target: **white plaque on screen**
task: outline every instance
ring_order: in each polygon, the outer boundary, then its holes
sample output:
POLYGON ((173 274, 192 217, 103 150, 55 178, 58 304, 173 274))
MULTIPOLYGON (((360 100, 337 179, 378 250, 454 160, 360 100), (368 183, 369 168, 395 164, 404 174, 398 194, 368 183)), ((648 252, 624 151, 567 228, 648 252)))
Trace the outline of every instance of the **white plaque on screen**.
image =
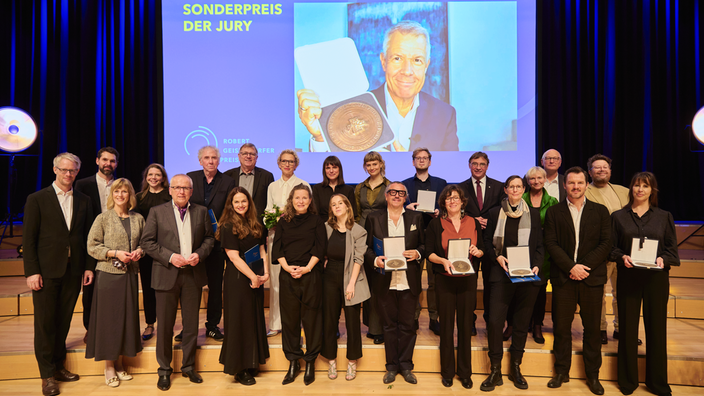
POLYGON ((455 275, 465 275, 474 274, 475 272, 469 258, 469 250, 471 243, 471 239, 450 239, 448 242, 448 259, 452 264, 451 273, 455 275))
POLYGON ((509 276, 514 277, 519 277, 532 276, 534 275, 531 269, 530 260, 530 251, 528 246, 518 246, 514 247, 506 247, 507 253, 509 276))
POLYGON ((407 269, 407 264, 406 259, 403 255, 405 248, 405 237, 390 237, 388 238, 384 238, 383 245, 384 243, 384 255, 386 256, 385 267, 385 271, 398 271, 407 269))
POLYGON ((644 268, 655 269, 659 269, 656 263, 657 258, 658 240, 652 239, 645 239, 642 248, 640 246, 640 238, 633 238, 632 244, 631 255, 630 255, 634 266, 644 268))
POLYGON ((436 192, 434 191, 419 190, 418 192, 417 201, 418 205, 416 209, 417 211, 428 212, 434 212, 435 206, 436 192))

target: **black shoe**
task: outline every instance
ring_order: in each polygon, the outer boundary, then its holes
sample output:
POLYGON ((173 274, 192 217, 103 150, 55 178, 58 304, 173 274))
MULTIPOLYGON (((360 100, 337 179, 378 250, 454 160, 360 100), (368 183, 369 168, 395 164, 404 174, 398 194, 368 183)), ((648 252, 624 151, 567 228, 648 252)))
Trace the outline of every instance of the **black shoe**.
POLYGON ((444 387, 452 387, 453 383, 453 379, 451 378, 448 379, 442 378, 441 382, 444 387))
POLYGON ((294 360, 290 362, 290 365, 288 371, 282 383, 284 385, 292 383, 300 372, 300 364, 298 360, 294 360))
POLYGON ((191 381, 189 382, 198 383, 202 383, 203 381, 202 377, 194 370, 189 370, 191 371, 182 372, 182 377, 186 377, 191 381))
POLYGON ((54 376, 54 378, 58 381, 65 382, 69 382, 78 381, 80 378, 78 374, 72 373, 67 370, 68 369, 63 368, 63 369, 55 371, 54 376))
POLYGON ((401 372, 400 373, 406 382, 412 384, 417 384, 417 379, 415 375, 413 374, 411 370, 401 370, 401 372))
POLYGON ((181 342, 183 338, 183 332, 182 330, 179 334, 174 337, 174 340, 178 342, 181 342))
POLYGON ((58 382, 54 377, 50 377, 42 380, 42 394, 45 396, 55 396, 60 394, 60 390, 58 382))
POLYGON ((169 390, 171 386, 170 375, 159 375, 159 378, 157 384, 157 388, 160 390, 165 391, 169 390))
POLYGON ((608 340, 607 331, 603 330, 600 334, 601 334, 601 343, 605 345, 606 344, 608 344, 608 340))
POLYGON ((562 383, 566 383, 569 382, 569 378, 568 374, 557 374, 548 382, 547 386, 550 388, 557 388, 561 387, 562 383))
POLYGON ((436 336, 440 336, 440 326, 438 321, 437 319, 435 320, 430 320, 429 327, 429 328, 436 336))
POLYGON ((515 387, 519 389, 528 389, 528 384, 524 377, 521 373, 520 368, 520 363, 516 362, 512 362, 508 376, 508 379, 513 382, 515 387))
POLYGON ((153 338, 155 330, 153 324, 148 324, 145 329, 142 335, 142 340, 145 341, 149 340, 149 339, 153 338), (146 332, 149 330, 149 333, 146 332))
POLYGON ((217 341, 223 341, 224 337, 220 330, 216 325, 215 327, 207 329, 206 330, 206 337, 212 338, 213 339, 217 341))
POLYGON ((538 325, 535 325, 533 331, 533 338, 536 343, 543 344, 545 343, 545 339, 542 334, 542 326, 538 325))
POLYGON ((491 371, 489 375, 486 380, 481 383, 480 387, 480 391, 492 391, 496 388, 494 387, 503 385, 503 383, 500 364, 491 366, 491 371))
POLYGON ((367 338, 374 339, 375 337, 375 335, 371 333, 368 332, 366 335, 367 338))
POLYGON ((372 338, 374 339, 374 344, 383 344, 384 342, 384 336, 382 335, 376 335, 372 338))
POLYGON ((398 373, 396 372, 398 371, 387 371, 384 376, 383 379, 383 383, 385 384, 389 384, 395 381, 395 378, 398 373))
POLYGON ((475 325, 473 325, 471 332, 471 336, 477 336, 477 329, 475 325))
POLYGON ((503 333, 503 341, 506 341, 510 339, 512 335, 512 326, 508 325, 510 326, 507 326, 503 333))
POLYGON ((313 362, 306 362, 306 364, 304 376, 304 384, 307 386, 314 382, 315 380, 315 363, 313 362))
POLYGON ((256 384, 256 381, 247 370, 243 370, 235 375, 235 381, 247 386, 253 385, 256 384))
POLYGON ((586 381, 589 388, 592 393, 596 395, 603 395, 604 393, 604 389, 602 385, 600 383, 598 379, 587 379, 586 381))
POLYGON ((640 339, 638 339, 637 342, 639 346, 643 344, 643 341, 640 339))
POLYGON ((466 389, 470 389, 473 387, 473 383, 471 379, 472 378, 460 378, 461 385, 466 389))

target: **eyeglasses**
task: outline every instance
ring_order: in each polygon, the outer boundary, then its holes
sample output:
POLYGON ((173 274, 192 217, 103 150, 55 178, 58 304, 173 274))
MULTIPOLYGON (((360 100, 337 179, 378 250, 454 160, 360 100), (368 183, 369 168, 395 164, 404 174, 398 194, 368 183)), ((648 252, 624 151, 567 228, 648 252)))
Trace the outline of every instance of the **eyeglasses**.
POLYGON ((427 157, 414 157, 415 160, 422 161, 427 161, 431 158, 427 157))
POLYGON ((71 169, 55 168, 60 172, 58 173, 64 174, 69 173, 67 174, 73 175, 77 174, 79 171, 79 169, 71 169))
POLYGON ((545 157, 545 160, 546 162, 555 161, 555 162, 560 160, 562 158, 558 157, 545 157))
POLYGON ((180 192, 186 192, 192 190, 192 187, 191 187, 172 186, 170 188, 175 191, 180 192))
POLYGON ((509 186, 505 188, 508 190, 519 190, 525 188, 522 186, 512 185, 514 186, 509 186))
POLYGON ((405 197, 407 196, 407 192, 403 190, 397 190, 391 189, 387 192, 390 196, 394 196, 405 197))
POLYGON ((248 157, 256 157, 259 155, 255 152, 241 152, 239 153, 241 156, 248 157))
POLYGON ((451 196, 449 197, 448 197, 444 200, 447 202, 461 201, 461 198, 458 196, 451 196))
POLYGON ((469 164, 473 167, 481 168, 485 168, 489 166, 488 165, 487 163, 483 163, 473 162, 469 164))
POLYGON ((289 165, 293 165, 295 164, 295 160, 282 160, 280 161, 282 164, 289 165))

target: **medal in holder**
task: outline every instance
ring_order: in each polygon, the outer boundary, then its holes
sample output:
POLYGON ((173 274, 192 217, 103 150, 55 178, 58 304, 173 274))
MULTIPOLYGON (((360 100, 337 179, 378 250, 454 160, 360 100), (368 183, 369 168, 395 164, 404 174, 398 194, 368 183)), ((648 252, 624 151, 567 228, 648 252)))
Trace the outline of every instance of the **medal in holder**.
POLYGON ((469 259, 469 251, 471 244, 471 239, 450 239, 448 242, 448 260, 452 263, 451 273, 454 275, 468 275, 475 274, 474 269, 469 259))
POLYGON ((404 271, 408 269, 406 258, 402 255, 405 250, 405 237, 389 237, 383 239, 384 255, 386 257, 385 266, 384 265, 385 271, 404 271))
POLYGON ((417 201, 418 205, 415 210, 417 211, 429 213, 434 213, 435 210, 436 192, 434 191, 418 190, 417 195, 417 201))
POLYGON ((530 251, 529 246, 517 246, 515 247, 507 247, 508 273, 507 273, 512 283, 540 281, 540 277, 532 272, 530 260, 530 251))
POLYGON ((644 238, 641 242, 641 238, 633 238, 632 243, 631 255, 630 256, 634 267, 646 269, 659 270, 663 270, 657 264, 657 253, 659 241, 657 240, 644 238))

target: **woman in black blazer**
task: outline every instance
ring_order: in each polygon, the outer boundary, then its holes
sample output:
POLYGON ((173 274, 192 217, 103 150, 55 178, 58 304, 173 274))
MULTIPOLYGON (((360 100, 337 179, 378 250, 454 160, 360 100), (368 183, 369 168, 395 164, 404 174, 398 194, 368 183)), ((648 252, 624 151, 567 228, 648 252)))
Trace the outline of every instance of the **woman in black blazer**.
POLYGON ((521 176, 514 175, 505 180, 504 189, 507 197, 502 200, 500 205, 489 212, 484 237, 487 258, 484 262, 491 272, 492 296, 487 329, 491 370, 489 377, 481 384, 481 391, 492 391, 497 385, 502 385, 501 362, 503 355, 503 339, 502 335, 503 325, 506 320, 509 305, 514 302, 512 345, 509 349, 511 353, 511 363, 508 377, 518 389, 527 389, 528 385, 520 370, 529 324, 533 312, 533 308, 540 286, 546 282, 540 271, 543 262, 544 250, 542 240, 542 231, 539 210, 530 207, 522 198, 525 189, 521 176), (507 273, 511 265, 507 259, 507 247, 528 246, 530 251, 530 263, 533 274, 540 275, 540 281, 512 283, 507 273))
POLYGON ((645 384, 652 392, 659 395, 671 395, 671 390, 667 377, 667 306, 669 295, 669 271, 672 266, 680 266, 673 215, 657 207, 657 180, 651 172, 640 172, 633 176, 629 189, 629 203, 622 209, 612 214, 612 233, 613 249, 609 258, 618 264, 619 281, 617 285, 619 314, 620 338, 618 349, 618 382, 621 392, 626 395, 633 393, 638 386, 638 337, 641 303, 646 334, 646 363, 645 384), (645 243, 646 239, 658 241, 656 261, 657 269, 635 268, 631 255, 633 243, 645 243))

